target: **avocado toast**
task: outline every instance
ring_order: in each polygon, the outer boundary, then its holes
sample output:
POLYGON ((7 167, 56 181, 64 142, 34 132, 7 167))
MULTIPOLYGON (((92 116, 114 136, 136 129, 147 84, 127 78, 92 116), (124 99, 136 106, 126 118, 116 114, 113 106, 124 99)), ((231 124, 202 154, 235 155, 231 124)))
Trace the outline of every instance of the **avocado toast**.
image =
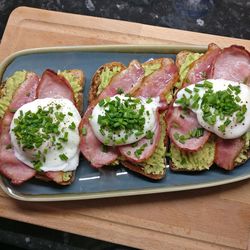
MULTIPOLYGON (((132 154, 140 152, 141 155, 145 149, 142 147, 148 143, 144 143, 141 147, 137 146, 132 146, 135 148, 131 148, 124 146, 116 147, 118 151, 117 155, 112 162, 103 165, 112 165, 120 163, 127 168, 151 179, 160 179, 164 178, 166 171, 166 133, 164 115, 166 110, 162 110, 158 116, 159 128, 157 134, 157 143, 153 146, 152 151, 146 159, 140 160, 139 156, 137 160, 132 154)), ((131 97, 136 98, 142 87, 144 88, 153 89, 150 85, 154 80, 154 74, 156 79, 167 70, 172 73, 171 79, 164 79, 159 93, 163 93, 163 97, 165 94, 165 89, 168 83, 169 85, 167 91, 173 87, 177 79, 177 74, 175 70, 176 69, 174 63, 171 59, 163 58, 151 60, 144 63, 139 66, 143 71, 143 77, 138 86, 131 91, 126 92, 123 88, 118 86, 116 94, 129 93, 131 97), (148 81, 151 77, 152 79, 148 81)), ((119 73, 116 69, 116 74, 106 74, 108 72, 112 72, 111 66, 117 67, 120 63, 114 62, 116 63, 109 63, 102 66, 99 69, 95 74, 93 78, 90 90, 89 99, 90 103, 95 103, 94 105, 102 100, 100 96, 101 91, 105 91, 105 86, 112 85, 112 80, 120 77, 119 74, 124 75, 126 71, 126 69, 120 66, 123 70, 119 73), (101 79, 105 79, 105 81, 101 81, 101 79), (107 75, 111 77, 107 78, 107 75)), ((84 148, 82 152, 88 160, 88 152, 96 151, 93 149, 88 149, 84 148)), ((149 91, 145 91, 144 96, 151 99, 149 91)), ((93 162, 93 156, 89 161, 99 167, 99 165, 93 162)), ((81 127, 86 128, 86 124, 81 127)), ((86 132, 87 135, 91 133, 86 132)), ((129 67, 131 67, 130 63, 129 67)))
MULTIPOLYGON (((203 116, 211 125, 210 131, 212 131, 206 140, 201 143, 199 148, 192 150, 190 146, 184 147, 190 139, 198 141, 202 141, 207 130, 197 123, 196 128, 199 133, 190 133, 195 131, 184 132, 178 133, 182 130, 176 127, 180 127, 181 119, 178 120, 176 124, 169 125, 168 129, 168 133, 171 143, 170 147, 171 169, 175 171, 198 171, 207 170, 215 163, 217 166, 227 170, 231 170, 237 166, 245 162, 249 157, 249 132, 245 131, 241 136, 231 137, 227 135, 235 122, 237 126, 241 126, 234 117, 237 111, 233 112, 221 126, 219 126, 218 133, 225 133, 219 136, 211 130, 216 124, 223 120, 223 114, 218 120, 217 112, 223 112, 225 106, 227 102, 221 97, 229 98, 231 103, 239 110, 243 108, 245 113, 245 107, 238 104, 238 93, 231 95, 230 87, 232 84, 239 88, 246 88, 238 85, 244 83, 249 85, 250 65, 249 53, 242 47, 234 45, 228 48, 220 49, 216 44, 210 44, 206 53, 202 54, 187 51, 183 51, 177 54, 176 63, 179 71, 180 79, 179 84, 180 92, 188 88, 185 95, 189 96, 188 92, 193 89, 194 84, 207 86, 211 89, 217 88, 221 88, 220 92, 215 92, 206 89, 206 93, 212 92, 209 100, 215 96, 218 104, 217 106, 211 102, 209 107, 216 108, 221 102, 220 110, 214 113, 206 109, 210 117, 205 117, 203 111, 203 116), (233 61, 241 64, 241 68, 237 68, 236 63, 232 63, 233 61), (229 80, 229 89, 221 86, 226 85, 229 80), (178 132, 174 134, 174 130, 178 132), (170 135, 172 132, 172 140, 170 135), (215 93, 222 93, 217 95, 215 93)), ((197 93, 201 93, 199 97, 203 102, 198 102, 191 108, 189 104, 185 107, 181 104, 183 110, 181 116, 187 123, 186 128, 191 116, 186 114, 188 112, 196 112, 197 104, 205 106, 207 99, 203 99, 203 92, 196 89, 197 93)), ((167 124, 173 118, 173 113, 167 115, 167 124)), ((176 101, 178 104, 180 94, 177 93, 176 101)), ((194 102, 191 96, 190 103, 194 102)), ((175 103, 173 110, 177 109, 175 103)))
MULTIPOLYGON (((50 172, 36 171, 16 159, 12 147, 12 143, 9 136, 10 127, 10 123, 16 111, 25 104, 34 101, 37 97, 37 88, 39 85, 40 80, 36 73, 24 71, 17 71, 2 84, 0 102, 3 115, 1 117, 2 121, 0 135, 1 142, 0 149, 1 158, 0 161, 0 167, 1 173, 11 180, 15 184, 20 184, 34 176, 40 179, 47 180, 52 180, 61 185, 66 185, 71 183, 74 178, 74 172, 71 171, 67 172, 60 171, 50 172), (8 143, 9 147, 5 147, 3 143, 8 143)), ((82 89, 84 85, 84 75, 82 71, 78 70, 70 70, 68 71, 64 71, 72 80, 68 82, 63 76, 61 81, 67 81, 67 84, 73 84, 72 88, 76 91, 74 93, 78 98, 76 103, 80 108, 82 100, 82 89)), ((56 75, 56 72, 51 74, 56 75)))

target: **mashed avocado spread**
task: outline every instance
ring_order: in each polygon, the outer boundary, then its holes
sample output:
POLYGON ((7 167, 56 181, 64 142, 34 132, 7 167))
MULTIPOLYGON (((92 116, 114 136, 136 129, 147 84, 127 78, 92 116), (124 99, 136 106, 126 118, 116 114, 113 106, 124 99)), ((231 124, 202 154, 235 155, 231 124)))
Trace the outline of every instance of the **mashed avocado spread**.
POLYGON ((160 62, 158 63, 152 63, 154 64, 149 63, 143 64, 142 67, 143 67, 145 72, 145 76, 147 76, 151 74, 157 70, 161 67, 161 63, 160 62))
POLYGON ((64 182, 65 182, 69 181, 72 177, 73 176, 73 172, 71 171, 67 171, 69 172, 63 172, 62 178, 64 182))
POLYGON ((172 143, 171 144, 170 151, 171 159, 173 164, 173 168, 176 170, 183 171, 197 171, 206 170, 210 168, 210 167, 213 163, 215 155, 215 144, 214 140, 210 139, 199 151, 193 153, 191 152, 184 152, 180 150, 172 143))
MULTIPOLYGON (((184 63, 181 66, 179 71, 179 75, 180 81, 176 82, 174 87, 178 89, 181 88, 184 79, 185 79, 189 69, 189 66, 196 60, 200 58, 203 54, 201 53, 196 53, 190 52, 185 59, 184 63)), ((174 96, 176 92, 172 90, 167 93, 165 97, 168 104, 173 100, 173 96, 174 96)))
POLYGON ((117 66, 116 66, 111 69, 108 67, 107 67, 101 72, 100 76, 101 82, 99 86, 98 85, 97 96, 100 95, 101 92, 106 88, 110 81, 112 77, 113 77, 118 73, 121 71, 121 67, 117 66))
POLYGON ((244 134, 243 139, 245 140, 245 144, 243 148, 238 156, 235 160, 236 165, 239 165, 243 163, 249 158, 248 153, 248 152, 250 148, 250 132, 246 132, 248 133, 244 134))
POLYGON ((179 70, 179 79, 180 79, 175 85, 175 86, 177 89, 181 88, 183 81, 186 77, 189 70, 189 66, 195 61, 200 58, 203 54, 204 53, 198 53, 190 52, 186 57, 184 62, 181 66, 179 70))
POLYGON ((5 84, 2 90, 1 89, 0 100, 0 119, 3 118, 5 112, 10 104, 15 92, 24 81, 25 81, 27 73, 26 71, 16 71, 14 74, 7 79, 5 84))
POLYGON ((184 63, 181 66, 179 71, 180 79, 181 83, 182 83, 186 76, 188 72, 189 68, 190 65, 195 61, 200 58, 203 54, 204 53, 196 53, 190 52, 187 56, 184 63))
MULTIPOLYGON (((181 88, 183 81, 188 73, 189 67, 194 61, 200 58, 203 54, 190 52, 187 56, 184 63, 182 64, 180 69, 179 72, 180 81, 175 83, 175 86, 173 87, 177 88, 177 92, 179 88, 181 88)), ((168 92, 165 97, 168 104, 172 102, 173 98, 173 96, 177 93, 173 90, 172 90, 168 92)))
POLYGON ((77 103, 79 101, 78 97, 79 99, 79 92, 82 92, 82 87, 80 83, 80 80, 76 75, 72 74, 70 70, 66 70, 62 71, 58 71, 58 75, 60 75, 66 78, 67 80, 71 86, 74 93, 74 96, 77 103))
POLYGON ((164 142, 166 134, 166 125, 164 119, 164 115, 161 115, 160 119, 161 129, 161 136, 157 146, 156 147, 155 151, 149 159, 139 165, 143 167, 145 173, 148 174, 159 175, 163 174, 166 167, 166 148, 164 144, 164 142))

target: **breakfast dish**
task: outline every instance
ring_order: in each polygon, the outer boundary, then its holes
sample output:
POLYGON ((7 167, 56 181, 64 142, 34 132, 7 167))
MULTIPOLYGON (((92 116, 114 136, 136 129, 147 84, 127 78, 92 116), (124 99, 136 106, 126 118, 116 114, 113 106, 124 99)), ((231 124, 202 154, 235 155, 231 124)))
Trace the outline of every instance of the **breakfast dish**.
MULTIPOLYGON (((219 185, 249 178, 247 132, 240 134, 233 132, 238 138, 223 138, 207 127, 197 118, 199 114, 203 119, 201 103, 197 108, 192 92, 196 92, 195 83, 206 86, 199 92, 200 100, 212 89, 215 95, 238 85, 237 81, 244 81, 244 84, 240 83, 241 94, 234 94, 234 99, 240 99, 238 119, 242 119, 248 115, 244 107, 248 105, 244 99, 248 91, 249 57, 249 53, 240 46, 233 46, 227 49, 222 49, 215 45, 210 45, 208 49, 199 50, 196 54, 194 48, 187 50, 180 49, 176 56, 171 47, 168 54, 166 46, 155 53, 152 48, 152 53, 136 53, 136 48, 125 53, 113 53, 110 47, 105 51, 96 47, 89 49, 81 48, 81 52, 66 50, 61 52, 54 52, 53 49, 27 55, 8 62, 2 78, 16 86, 9 99, 1 93, 0 108, 2 115, 0 130, 0 169, 2 177, 0 183, 2 188, 13 197, 26 200, 57 200, 94 198, 182 190, 219 185), (51 115, 56 116, 52 119, 57 125, 53 128, 59 137, 54 139, 52 134, 38 134, 41 126, 29 132, 37 143, 33 148, 28 148, 30 143, 22 129, 29 129, 25 124, 29 112, 44 120, 44 124, 51 122, 51 115), (236 150, 243 161, 223 168, 233 170, 226 172, 217 167, 223 167, 221 163, 216 162, 225 151, 225 147, 218 153, 223 140, 236 140, 244 144, 243 148, 237 144, 236 148, 241 149, 241 154, 236 150), (226 64, 232 73, 234 64, 230 64, 232 57, 243 69, 244 79, 227 79, 222 82, 224 87, 217 90, 214 86, 220 84, 220 73, 225 79, 227 74, 221 65, 226 64), (83 68, 85 74, 78 70, 63 70, 56 73, 52 71, 67 68, 83 68), (70 64, 67 64, 68 51, 72 54, 70 64), (22 63, 29 72, 20 70, 22 63), (39 143, 39 137, 50 138, 39 143), (215 71, 218 77, 209 77, 215 71), (81 89, 86 78, 85 91, 81 89), (16 164, 19 169, 9 168, 16 164), (242 167, 233 168, 243 163, 242 167), (190 100, 188 106, 185 99, 190 100), (46 181, 53 181, 56 185, 46 181), (52 147, 51 151, 45 148, 52 147), (62 185, 66 187, 55 188, 62 185), (190 171, 196 173, 190 175, 190 171)), ((228 126, 224 122, 216 127, 221 128, 228 126)), ((0 92, 5 93, 6 82, 0 92)))
POLYGON ((123 166, 131 170, 153 179, 161 179, 165 176, 166 170, 166 127, 164 118, 167 105, 165 96, 171 91, 178 78, 177 69, 172 59, 164 58, 152 60, 142 64, 135 60, 132 61, 127 68, 118 63, 112 63, 103 65, 93 77, 91 91, 91 98, 94 94, 95 99, 90 98, 89 105, 80 125, 80 131, 83 131, 81 141, 81 151, 86 158, 90 161, 91 165, 98 168, 108 165, 118 165, 120 161, 123 166), (96 79, 101 79, 97 84, 96 79), (111 69, 110 65, 116 65, 111 69))
POLYGON ((53 181, 61 185, 65 185, 71 183, 74 178, 74 172, 78 165, 79 161, 79 145, 80 137, 77 129, 81 118, 79 112, 76 107, 81 103, 81 96, 83 84, 83 73, 78 70, 68 71, 63 71, 58 74, 50 70, 45 70, 40 79, 34 72, 18 71, 8 78, 2 90, 2 106, 0 148, 0 173, 10 179, 13 184, 21 184, 35 176, 40 179, 53 181), (70 77, 69 82, 65 79, 70 77))
POLYGON ((199 171, 208 169, 215 163, 217 166, 227 170, 231 170, 243 163, 249 158, 249 114, 250 109, 249 105, 250 97, 250 57, 249 52, 242 47, 234 45, 228 48, 222 49, 212 43, 205 54, 195 54, 191 52, 181 52, 177 57, 177 64, 181 75, 181 81, 182 88, 177 94, 175 101, 169 110, 167 117, 168 129, 168 133, 171 143, 170 150, 172 170, 181 171, 199 171))

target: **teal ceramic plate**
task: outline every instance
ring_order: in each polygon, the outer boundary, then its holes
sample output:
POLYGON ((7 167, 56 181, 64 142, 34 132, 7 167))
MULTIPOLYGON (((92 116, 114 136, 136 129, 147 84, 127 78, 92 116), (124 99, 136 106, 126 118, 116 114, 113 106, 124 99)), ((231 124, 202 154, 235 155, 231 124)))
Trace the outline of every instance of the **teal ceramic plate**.
MULTIPOLYGON (((151 181, 135 174, 127 171, 120 166, 113 168, 103 168, 98 170, 91 167, 89 163, 82 157, 76 173, 75 181, 69 186, 58 186, 52 183, 48 183, 37 180, 31 180, 19 186, 14 186, 5 178, 1 176, 0 183, 3 190, 12 197, 20 200, 31 201, 42 201, 75 200, 122 196, 145 194, 176 191, 203 188, 230 183, 246 179, 250 177, 250 161, 232 171, 229 172, 213 167, 208 171, 196 173, 175 173, 167 169, 167 174, 166 178, 160 181, 151 181)), ((41 74, 46 68, 50 68, 56 71, 58 70, 78 68, 83 70, 86 75, 86 83, 84 93, 86 110, 86 103, 90 81, 93 74, 102 64, 112 61, 120 61, 126 65, 133 59, 138 59, 141 63, 151 58, 168 57, 175 58, 176 53, 184 49, 200 52, 206 51, 206 47, 174 46, 170 46, 122 45, 110 46, 94 46, 74 47, 48 48, 28 50, 15 53, 8 58, 1 64, 0 71, 0 78, 5 79, 17 70, 29 70, 41 74)))

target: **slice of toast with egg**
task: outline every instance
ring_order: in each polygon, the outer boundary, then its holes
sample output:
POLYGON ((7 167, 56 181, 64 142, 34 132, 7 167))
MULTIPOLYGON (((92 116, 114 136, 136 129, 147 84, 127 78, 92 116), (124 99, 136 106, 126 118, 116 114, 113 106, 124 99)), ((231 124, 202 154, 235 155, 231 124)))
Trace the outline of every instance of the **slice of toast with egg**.
MULTIPOLYGON (((166 130, 166 126, 164 116, 164 114, 160 115, 161 133, 160 139, 155 149, 153 154, 147 160, 143 162, 137 163, 129 161, 123 156, 119 157, 118 161, 116 160, 112 165, 120 163, 126 168, 130 170, 146 177, 154 180, 158 180, 164 178, 166 174, 166 153, 167 149, 166 130)), ((126 68, 125 66, 119 63, 115 62, 116 63, 108 63, 103 65, 97 70, 92 79, 89 95, 89 103, 90 103, 97 99, 104 87, 108 86, 109 82, 111 81, 112 77, 119 73, 120 71, 116 70, 114 74, 106 80, 105 84, 102 83, 102 79, 104 79, 103 73, 112 71, 112 67, 120 67, 121 71, 126 68), (99 86, 103 86, 100 89, 99 86)), ((162 58, 157 59, 151 59, 141 65, 144 69, 145 73, 144 78, 161 68, 162 58)))
MULTIPOLYGON (((27 76, 31 74, 35 75, 37 74, 31 72, 25 71, 16 71, 12 76, 8 77, 6 81, 1 84, 0 97, 0 120, 4 118, 5 112, 16 112, 10 107, 14 106, 11 103, 12 99, 15 94, 17 90, 23 86, 27 78, 27 76)), ((82 104, 83 102, 83 90, 85 79, 83 71, 76 69, 71 70, 65 70, 58 73, 64 77, 72 88, 73 92, 76 102, 75 101, 76 107, 81 114, 83 106, 82 104)), ((35 177, 44 181, 52 181, 60 185, 68 185, 72 183, 75 175, 75 171, 69 171, 65 172, 61 171, 50 171, 48 172, 38 171, 35 173, 35 177)), ((19 184, 23 182, 21 179, 19 180, 18 176, 16 177, 18 181, 13 180, 8 174, 6 177, 11 179, 12 183, 16 183, 19 184)), ((26 91, 27 93, 27 97, 29 97, 30 93, 26 91)), ((38 82, 40 80, 36 75, 38 82)), ((5 175, 3 171, 1 171, 3 175, 5 175)), ((14 154, 10 154, 14 157, 14 154)), ((0 132, 0 138, 1 136, 1 131, 0 132)))
MULTIPOLYGON (((210 97, 208 90, 207 95, 210 99, 216 97, 217 102, 222 104, 220 111, 223 107, 227 107, 227 102, 219 100, 221 96, 229 94, 232 98, 231 105, 239 105, 238 109, 242 110, 245 102, 244 110, 248 110, 247 106, 249 97, 245 97, 249 91, 245 85, 249 85, 249 70, 250 54, 244 47, 235 45, 222 49, 215 44, 209 44, 208 49, 204 54, 196 53, 189 51, 182 51, 177 54, 176 60, 176 64, 178 68, 180 77, 180 86, 186 86, 185 93, 188 100, 190 92, 193 96, 192 82, 197 83, 198 87, 204 84, 212 89, 210 97), (198 77, 199 81, 188 81, 194 77, 198 77), (236 65, 242 63, 241 71, 236 65), (217 93, 221 90, 220 95, 213 95, 213 93, 217 93), (198 69, 203 63, 203 66, 200 71, 198 69), (240 89, 234 92, 236 88, 240 89), (213 91, 214 85, 216 89, 213 91), (242 96, 240 93, 244 93, 242 96)), ((176 143, 171 142, 170 149, 170 166, 173 171, 197 171, 208 170, 214 164, 226 170, 231 170, 247 161, 250 157, 250 132, 241 128, 247 121, 244 114, 238 122, 234 115, 239 111, 233 111, 229 116, 224 114, 216 118, 216 124, 209 122, 210 117, 217 116, 219 111, 215 109, 209 116, 206 116, 203 110, 203 116, 198 118, 203 128, 211 132, 210 138, 202 147, 195 151, 183 150, 176 145, 176 143), (224 122, 224 117, 227 117, 227 122, 224 122)), ((177 103, 181 98, 182 94, 177 94, 177 103)), ((199 89, 195 89, 196 93, 200 93, 199 89)), ((202 99, 202 103, 206 104, 205 99, 202 99)), ((194 100, 190 98, 190 103, 194 100)), ((206 108, 206 112, 210 111, 206 108)), ((179 93, 184 92, 180 90, 179 93)))

